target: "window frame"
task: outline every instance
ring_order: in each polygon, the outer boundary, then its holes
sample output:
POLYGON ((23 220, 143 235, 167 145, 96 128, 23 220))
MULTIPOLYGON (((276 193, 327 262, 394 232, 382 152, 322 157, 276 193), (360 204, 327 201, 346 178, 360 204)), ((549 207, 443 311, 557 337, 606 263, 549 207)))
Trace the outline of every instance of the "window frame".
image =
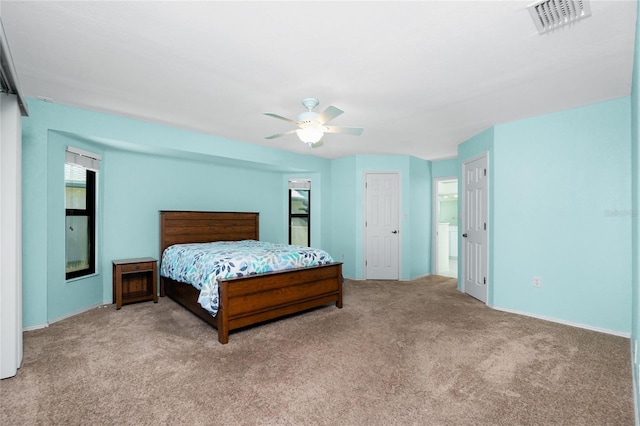
MULTIPOLYGON (((95 242, 96 234, 96 180, 96 171, 80 166, 84 168, 86 172, 86 190, 85 209, 69 209, 65 207, 65 219, 70 216, 83 217, 87 217, 88 225, 89 262, 89 267, 84 269, 68 272, 66 272, 66 258, 65 261, 65 268, 66 280, 78 278, 94 274, 96 271, 96 246, 95 242)), ((67 244, 66 235, 65 230, 65 249, 67 244)), ((66 178, 65 180, 65 191, 66 189, 66 178)))
POLYGON ((307 218, 307 246, 311 248, 311 189, 295 188, 290 188, 289 191, 288 209, 289 215, 289 222, 288 226, 289 230, 288 234, 288 239, 290 246, 292 243, 292 218, 307 218), (293 191, 306 191, 308 194, 308 207, 306 213, 292 213, 292 205, 293 191))

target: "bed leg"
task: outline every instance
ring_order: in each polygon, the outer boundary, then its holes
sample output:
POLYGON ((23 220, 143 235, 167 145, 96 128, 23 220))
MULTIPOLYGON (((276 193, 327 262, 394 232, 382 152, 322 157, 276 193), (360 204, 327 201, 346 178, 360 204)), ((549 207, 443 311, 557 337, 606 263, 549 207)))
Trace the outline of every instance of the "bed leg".
POLYGON ((228 281, 219 281, 218 292, 219 290, 219 308, 216 316, 217 318, 218 341, 222 344, 227 344, 228 342, 229 327, 228 326, 228 313, 227 309, 229 301, 228 296, 228 281))
POLYGON ((338 285, 338 293, 336 303, 336 307, 338 308, 342 308, 343 306, 343 285, 344 279, 342 275, 342 266, 341 264, 339 268, 338 285))

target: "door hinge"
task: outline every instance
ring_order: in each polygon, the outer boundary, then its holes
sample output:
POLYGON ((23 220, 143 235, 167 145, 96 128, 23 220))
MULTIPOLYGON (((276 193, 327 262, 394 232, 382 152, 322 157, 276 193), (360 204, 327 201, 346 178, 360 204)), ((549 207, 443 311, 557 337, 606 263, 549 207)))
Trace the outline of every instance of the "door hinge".
POLYGON ((483 277, 483 284, 487 285, 486 284, 486 277, 483 277))
POLYGON ((486 230, 487 229, 486 222, 484 224, 484 230, 486 230))
POLYGON ((487 174, 487 170, 485 167, 484 172, 484 176, 488 175, 487 174))
POLYGON ((368 266, 368 261, 365 260, 365 266, 368 266))

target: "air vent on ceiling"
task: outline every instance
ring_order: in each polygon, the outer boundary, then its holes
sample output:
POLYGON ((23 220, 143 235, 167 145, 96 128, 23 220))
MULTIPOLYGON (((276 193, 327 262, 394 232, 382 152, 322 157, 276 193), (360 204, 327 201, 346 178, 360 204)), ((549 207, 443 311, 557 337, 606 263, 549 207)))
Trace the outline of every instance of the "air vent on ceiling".
POLYGON ((540 34, 556 29, 582 19, 591 15, 590 5, 588 0, 544 0, 532 4, 528 6, 529 11, 534 22, 540 34))

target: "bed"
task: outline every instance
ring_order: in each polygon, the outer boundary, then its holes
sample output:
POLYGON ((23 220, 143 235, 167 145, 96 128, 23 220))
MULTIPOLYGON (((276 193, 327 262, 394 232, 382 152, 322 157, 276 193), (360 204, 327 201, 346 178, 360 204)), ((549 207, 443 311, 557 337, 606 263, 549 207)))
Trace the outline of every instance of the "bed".
MULTIPOLYGON (((198 303, 199 290, 190 285, 161 276, 161 296, 168 296, 217 329, 219 343, 228 344, 229 331, 325 305, 334 303, 338 308, 342 308, 342 263, 334 262, 328 264, 241 277, 218 279, 219 304, 217 313, 214 317, 198 303)), ((232 212, 160 211, 160 255, 168 247, 177 244, 200 243, 219 241, 259 240, 259 213, 232 212)))

